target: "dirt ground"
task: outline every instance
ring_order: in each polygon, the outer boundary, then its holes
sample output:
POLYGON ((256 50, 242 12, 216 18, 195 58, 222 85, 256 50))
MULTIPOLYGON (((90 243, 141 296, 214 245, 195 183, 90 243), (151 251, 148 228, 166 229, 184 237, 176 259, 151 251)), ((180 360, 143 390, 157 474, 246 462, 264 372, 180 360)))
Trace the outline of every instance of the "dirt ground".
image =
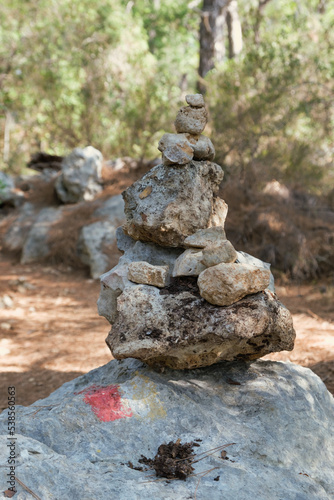
MULTIPOLYGON (((28 405, 39 399, 46 397, 63 383, 106 363, 112 358, 104 340, 109 332, 109 324, 105 319, 98 316, 96 304, 99 293, 99 282, 89 279, 85 271, 75 271, 69 268, 56 268, 43 265, 21 265, 7 257, 0 257, 0 355, 1 359, 0 374, 0 411, 7 406, 7 386, 16 386, 17 405, 28 405)), ((265 358, 276 360, 288 360, 310 368, 320 376, 330 391, 334 394, 334 284, 323 282, 310 285, 277 285, 277 293, 280 299, 292 312, 297 336, 295 348, 292 352, 276 353, 265 358)))

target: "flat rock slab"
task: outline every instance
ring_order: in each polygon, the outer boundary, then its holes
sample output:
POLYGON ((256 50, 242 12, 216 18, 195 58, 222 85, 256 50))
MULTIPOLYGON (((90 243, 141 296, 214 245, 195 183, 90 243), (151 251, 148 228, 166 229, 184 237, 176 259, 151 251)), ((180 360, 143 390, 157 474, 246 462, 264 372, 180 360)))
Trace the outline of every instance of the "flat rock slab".
POLYGON ((187 369, 208 366, 223 360, 248 359, 255 359, 270 353, 293 349, 295 335, 290 312, 275 297, 270 291, 251 295, 228 307, 221 307, 210 304, 200 296, 195 278, 174 278, 169 286, 161 289, 145 285, 140 285, 126 289, 117 299, 117 318, 107 339, 107 343, 116 359, 133 357, 152 365, 166 366, 176 369, 187 369))
POLYGON ((183 246, 183 242, 186 237, 193 234, 200 229, 210 227, 226 216, 224 206, 220 209, 225 213, 219 214, 219 210, 215 204, 217 191, 223 178, 223 171, 220 166, 210 162, 199 162, 193 161, 184 166, 169 166, 159 165, 153 168, 124 192, 126 223, 123 228, 127 234, 137 240, 154 242, 162 246, 177 247, 183 246))
MULTIPOLYGON (((198 500, 228 499, 239 500, 328 500, 334 497, 333 475, 334 459, 334 401, 319 378, 308 369, 289 363, 259 361, 252 363, 224 363, 212 367, 184 372, 167 370, 160 374, 136 360, 114 361, 65 384, 47 398, 29 407, 17 406, 16 476, 43 500, 91 500, 107 498, 121 500, 192 500, 196 496, 198 500), (196 474, 215 468, 199 480, 200 476, 189 477, 184 481, 176 480, 155 482, 152 473, 131 469, 129 462, 136 468, 142 455, 153 459, 160 445, 178 439, 183 443, 196 440, 201 445, 193 450, 198 454, 228 443, 236 443, 226 449, 228 459, 222 460, 219 451, 194 465, 196 474)), ((0 417, 0 491, 7 489, 8 431, 8 414, 5 410, 0 417)), ((29 500, 33 497, 17 483, 16 500, 29 500)))

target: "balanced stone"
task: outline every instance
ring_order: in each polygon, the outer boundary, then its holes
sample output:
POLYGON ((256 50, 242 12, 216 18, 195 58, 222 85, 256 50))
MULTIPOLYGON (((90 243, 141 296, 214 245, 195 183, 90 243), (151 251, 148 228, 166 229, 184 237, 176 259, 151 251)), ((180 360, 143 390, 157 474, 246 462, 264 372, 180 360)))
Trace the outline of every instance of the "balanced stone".
POLYGON ((173 164, 184 165, 193 159, 198 160, 213 160, 215 155, 215 150, 211 141, 207 136, 187 134, 183 133, 175 134, 165 133, 159 142, 158 148, 162 153, 162 157, 164 165, 169 165, 173 164))
POLYGON ((168 279, 168 266, 154 266, 144 261, 137 261, 129 264, 128 269, 128 279, 133 282, 141 284, 145 284, 154 286, 158 287, 162 287, 166 286, 168 279))
POLYGON ((177 132, 180 133, 187 133, 191 134, 198 135, 202 133, 207 123, 208 116, 205 107, 197 108, 192 107, 188 106, 183 106, 185 107, 181 107, 178 113, 174 124, 177 132))
POLYGON ((203 98, 202 94, 189 94, 187 95, 186 96, 186 100, 187 104, 193 108, 204 108, 205 105, 204 100, 204 96, 203 98))
POLYGON ((185 99, 188 105, 192 106, 190 107, 200 108, 205 106, 205 104, 204 99, 202 94, 188 94, 190 95, 186 95, 185 99))
POLYGON ((207 266, 203 265, 202 261, 203 257, 203 253, 198 249, 188 249, 179 256, 175 261, 173 273, 173 277, 184 276, 198 276, 207 266))
POLYGON ((164 134, 164 135, 159 142, 158 148, 162 153, 162 157, 164 165, 170 165, 174 164, 183 165, 188 163, 192 160, 194 155, 193 150, 185 134, 164 134))
POLYGON ((203 249, 203 256, 201 262, 206 267, 211 267, 217 265, 221 263, 232 263, 236 261, 237 257, 237 253, 230 241, 226 240, 219 245, 215 245, 209 246, 203 249))
POLYGON ((247 295, 259 292, 264 290, 269 286, 270 280, 270 271, 266 269, 256 267, 251 265, 233 264, 228 264, 222 263, 204 270, 200 275, 198 279, 198 284, 201 296, 206 300, 212 304, 222 306, 228 306, 238 301, 247 295))
POLYGON ((222 244, 222 242, 226 240, 226 235, 223 227, 221 226, 212 227, 198 230, 197 232, 185 238, 184 242, 184 246, 188 247, 203 248, 214 245, 216 246, 222 244))
POLYGON ((213 145, 211 141, 208 137, 202 135, 196 136, 190 134, 186 134, 189 142, 193 150, 194 160, 207 160, 212 161, 215 156, 215 150, 213 145))
POLYGON ((124 192, 126 223, 123 230, 134 239, 153 242, 163 246, 176 247, 183 246, 184 239, 198 230, 213 226, 212 216, 216 217, 217 211, 215 204, 215 195, 223 178, 223 172, 221 167, 211 162, 200 162, 192 161, 181 169, 176 166, 169 166, 159 165, 153 168, 124 192), (139 196, 149 187, 151 188, 149 195, 143 198, 139 196))
POLYGON ((166 288, 160 289, 145 285, 127 288, 117 300, 118 316, 107 339, 107 343, 116 359, 131 357, 139 359, 151 365, 159 365, 177 369, 188 369, 211 365, 223 360, 255 359, 270 353, 282 350, 292 350, 295 336, 290 313, 274 296, 270 291, 246 297, 230 307, 218 307, 203 299, 199 294, 195 278, 174 278, 166 288))
POLYGON ((208 118, 202 95, 189 95, 186 99, 189 106, 180 109, 175 122, 177 134, 164 134, 159 143, 164 163, 153 168, 124 192, 126 222, 122 230, 118 229, 118 246, 124 253, 116 267, 102 277, 99 311, 113 326, 106 342, 116 360, 132 357, 153 365, 182 369, 203 367, 225 360, 251 360, 280 350, 292 350, 295 336, 290 313, 276 298, 270 265, 242 252, 236 252, 231 242, 227 240, 224 228, 228 207, 224 200, 217 196, 223 173, 222 168, 210 161, 214 156, 214 148, 209 138, 201 135, 208 118))

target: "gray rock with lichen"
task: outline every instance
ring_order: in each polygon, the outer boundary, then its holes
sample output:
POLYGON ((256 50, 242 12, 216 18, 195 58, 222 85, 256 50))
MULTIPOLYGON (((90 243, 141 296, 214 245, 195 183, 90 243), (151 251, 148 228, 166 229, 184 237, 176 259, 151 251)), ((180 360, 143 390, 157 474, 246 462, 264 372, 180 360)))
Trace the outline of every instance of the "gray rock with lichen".
POLYGON ((210 227, 213 223, 212 219, 217 191, 223 178, 223 172, 221 167, 211 162, 199 162, 193 161, 182 167, 158 165, 152 169, 123 193, 125 204, 125 213, 127 221, 124 227, 125 232, 134 239, 153 242, 163 246, 176 247, 182 246, 185 238, 200 229, 210 227))
MULTIPOLYGON (((16 475, 35 495, 48 500, 89 500, 103 498, 122 500, 137 500, 143 498, 151 500, 182 500, 195 498, 195 491, 198 500, 227 499, 250 500, 331 500, 334 496, 333 474, 334 460, 334 401, 319 378, 310 370, 293 364, 264 361, 249 363, 226 363, 195 370, 157 372, 137 361, 129 359, 119 362, 115 360, 63 385, 47 398, 28 407, 17 406, 16 475), (201 446, 193 448, 202 460, 194 464, 194 474, 204 473, 184 480, 156 481, 152 471, 145 472, 128 467, 130 461, 134 467, 143 467, 138 461, 142 455, 153 459, 160 445, 179 439, 182 443, 193 441, 201 446), (110 395, 109 399, 98 399, 102 392, 110 395), (227 456, 221 459, 221 449, 225 449, 227 456), (212 450, 208 456, 199 454, 212 450)), ((7 490, 8 430, 8 413, 6 409, 0 417, 0 491, 7 490)), ((17 482, 17 500, 31 500, 31 495, 17 482)))

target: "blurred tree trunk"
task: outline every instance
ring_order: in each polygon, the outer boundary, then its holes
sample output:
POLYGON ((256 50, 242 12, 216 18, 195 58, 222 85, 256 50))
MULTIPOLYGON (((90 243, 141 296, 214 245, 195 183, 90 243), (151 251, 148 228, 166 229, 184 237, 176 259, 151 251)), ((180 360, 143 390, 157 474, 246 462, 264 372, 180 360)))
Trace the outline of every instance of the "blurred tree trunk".
POLYGON ((205 94, 205 85, 204 78, 208 72, 214 68, 216 64, 222 61, 225 56, 225 42, 226 36, 224 30, 227 25, 227 32, 229 48, 229 57, 233 58, 241 52, 243 46, 241 25, 238 13, 238 7, 237 0, 204 0, 201 15, 201 19, 199 36, 200 40, 200 57, 198 75, 199 73, 198 91, 205 94))
POLYGON ((213 69, 216 63, 222 61, 225 55, 224 30, 226 11, 227 8, 231 2, 231 0, 204 0, 201 15, 201 19, 199 36, 200 40, 200 48, 199 75, 198 90, 203 93, 205 90, 205 86, 203 80, 206 74, 213 69))
POLYGON ((259 0, 258 5, 256 16, 256 18, 254 28, 254 41, 257 46, 260 42, 260 26, 262 21, 263 15, 263 11, 265 7, 270 0, 259 0))
POLYGON ((229 58, 233 58, 238 55, 241 51, 243 46, 242 32, 241 25, 238 13, 238 7, 237 0, 232 0, 227 8, 226 21, 228 31, 229 49, 229 58))

